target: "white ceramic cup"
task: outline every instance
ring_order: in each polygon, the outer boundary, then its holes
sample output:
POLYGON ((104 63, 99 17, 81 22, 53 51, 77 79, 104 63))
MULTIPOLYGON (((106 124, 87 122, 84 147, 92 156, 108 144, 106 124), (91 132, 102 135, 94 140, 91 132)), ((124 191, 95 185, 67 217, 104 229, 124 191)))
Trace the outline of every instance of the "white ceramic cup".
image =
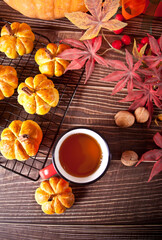
POLYGON ((50 178, 52 176, 56 174, 59 174, 61 178, 65 179, 67 181, 77 184, 86 184, 94 182, 101 178, 106 171, 108 167, 110 159, 110 151, 108 145, 104 139, 96 132, 88 128, 75 128, 69 130, 59 137, 59 138, 55 144, 52 154, 52 164, 51 164, 40 171, 40 176, 44 179, 50 178), (68 137, 74 134, 81 134, 86 134, 90 136, 96 140, 100 147, 101 148, 102 156, 101 162, 97 170, 90 175, 85 177, 76 177, 71 175, 65 171, 60 162, 59 157, 59 151, 62 144, 68 137))

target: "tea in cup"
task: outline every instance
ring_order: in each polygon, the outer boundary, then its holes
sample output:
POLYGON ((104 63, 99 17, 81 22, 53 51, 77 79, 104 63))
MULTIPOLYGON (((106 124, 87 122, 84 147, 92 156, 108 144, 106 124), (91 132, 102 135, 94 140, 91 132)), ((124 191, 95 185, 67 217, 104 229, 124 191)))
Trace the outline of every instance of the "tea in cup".
POLYGON ((48 178, 57 173, 61 177, 67 181, 74 183, 80 184, 84 184, 91 183, 98 180, 107 170, 110 158, 110 153, 108 145, 104 139, 96 132, 90 129, 86 128, 76 128, 68 131, 61 136, 56 143, 53 149, 52 156, 52 164, 46 167, 40 171, 40 176, 44 179, 48 178))

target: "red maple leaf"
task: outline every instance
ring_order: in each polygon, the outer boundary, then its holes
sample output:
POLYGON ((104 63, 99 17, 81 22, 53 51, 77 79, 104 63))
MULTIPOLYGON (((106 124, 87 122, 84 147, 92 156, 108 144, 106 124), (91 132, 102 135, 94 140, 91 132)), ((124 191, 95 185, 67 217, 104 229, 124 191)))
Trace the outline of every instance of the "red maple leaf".
POLYGON ((156 145, 160 147, 160 149, 154 149, 146 152, 142 155, 140 160, 139 161, 136 165, 137 166, 142 162, 147 162, 151 161, 149 162, 155 161, 155 163, 152 169, 150 176, 148 180, 148 182, 151 181, 152 178, 156 175, 162 171, 162 136, 159 132, 154 135, 153 139, 156 145))
POLYGON ((57 56, 66 60, 72 60, 71 62, 66 69, 65 72, 69 70, 76 70, 82 68, 84 65, 85 63, 85 69, 86 75, 85 84, 91 75, 94 69, 95 63, 95 61, 100 64, 106 66, 107 66, 107 63, 104 58, 103 58, 97 54, 97 52, 100 48, 102 43, 102 36, 100 36, 89 40, 80 41, 73 39, 65 39, 61 41, 70 45, 75 48, 73 48, 64 50, 61 54, 60 54, 57 56))
POLYGON ((153 101, 157 107, 161 109, 162 107, 162 103, 160 99, 162 95, 162 86, 160 86, 156 89, 154 89, 151 83, 147 83, 147 79, 145 82, 136 82, 135 87, 140 90, 132 91, 128 91, 128 95, 123 99, 119 101, 124 102, 133 101, 133 102, 129 108, 129 110, 134 110, 139 107, 144 106, 148 109, 150 115, 148 123, 148 127, 149 127, 152 119, 153 111, 153 101))
POLYGON ((117 93, 118 92, 123 89, 126 85, 127 83, 127 87, 128 91, 132 90, 134 85, 136 81, 140 81, 141 82, 142 80, 137 71, 141 65, 141 60, 140 60, 134 64, 133 63, 133 57, 126 49, 126 61, 128 66, 125 65, 122 61, 118 60, 106 60, 108 65, 117 69, 119 69, 119 71, 115 71, 111 73, 105 77, 99 80, 104 81, 110 82, 115 81, 119 81, 116 85, 112 93, 113 94, 117 93))
POLYGON ((162 66, 159 66, 159 68, 153 67, 155 68, 148 69, 150 68, 143 69, 139 69, 139 72, 146 76, 147 76, 147 83, 151 83, 152 85, 156 85, 158 88, 158 86, 162 86, 162 66))
POLYGON ((149 68, 153 68, 159 65, 162 61, 162 34, 159 41, 159 45, 158 42, 153 36, 152 36, 148 34, 147 34, 149 38, 149 42, 151 50, 154 55, 149 56, 145 56, 144 55, 143 60, 146 61, 149 66, 149 68))

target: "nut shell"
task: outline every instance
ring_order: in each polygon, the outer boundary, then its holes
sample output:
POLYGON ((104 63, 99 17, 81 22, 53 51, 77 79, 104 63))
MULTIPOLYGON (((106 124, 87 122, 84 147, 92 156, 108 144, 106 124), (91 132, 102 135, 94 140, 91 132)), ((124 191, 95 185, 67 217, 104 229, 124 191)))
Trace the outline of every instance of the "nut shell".
POLYGON ((134 112, 135 117, 137 122, 139 123, 143 123, 147 122, 149 118, 149 114, 148 110, 144 107, 138 107, 134 112))
POLYGON ((121 158, 121 162, 126 166, 131 166, 135 165, 138 161, 138 156, 136 152, 130 150, 126 150, 128 151, 123 152, 121 158))
POLYGON ((125 128, 130 127, 134 124, 135 120, 135 118, 133 114, 127 111, 120 111, 115 115, 114 119, 115 117, 115 121, 116 125, 122 128, 125 128))

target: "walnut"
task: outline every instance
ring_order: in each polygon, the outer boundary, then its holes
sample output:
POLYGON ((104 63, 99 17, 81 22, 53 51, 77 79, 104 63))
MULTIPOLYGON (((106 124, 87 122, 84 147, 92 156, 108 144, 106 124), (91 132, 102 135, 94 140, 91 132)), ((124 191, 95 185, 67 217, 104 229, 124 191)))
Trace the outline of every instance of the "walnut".
POLYGON ((115 115, 114 119, 115 117, 115 121, 116 125, 120 127, 125 128, 129 127, 133 125, 135 121, 135 118, 133 114, 127 111, 120 111, 115 115))
POLYGON ((148 110, 144 107, 138 107, 134 112, 136 119, 137 122, 140 123, 145 123, 149 118, 149 114, 148 110))
POLYGON ((121 158, 121 162, 126 166, 131 166, 135 165, 138 161, 138 157, 137 153, 133 151, 127 150, 128 151, 123 152, 121 158))

